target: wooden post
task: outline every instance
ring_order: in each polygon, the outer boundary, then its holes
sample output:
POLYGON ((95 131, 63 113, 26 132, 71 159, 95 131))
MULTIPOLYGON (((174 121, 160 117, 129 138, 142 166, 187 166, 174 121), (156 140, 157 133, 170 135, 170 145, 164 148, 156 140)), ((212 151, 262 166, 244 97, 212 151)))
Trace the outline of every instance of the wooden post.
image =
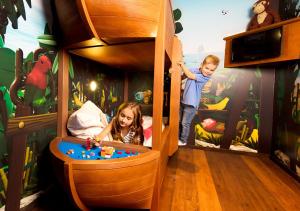
POLYGON ((124 100, 125 102, 128 101, 128 95, 129 83, 128 74, 126 71, 124 74, 125 79, 124 77, 124 100))
MULTIPOLYGON (((155 46, 154 69, 154 76, 153 93, 155 93, 153 96, 153 124, 152 145, 152 149, 155 150, 161 151, 162 129, 163 105, 163 98, 164 78, 165 56, 165 48, 166 26, 166 12, 167 0, 162 0, 160 8, 160 18, 158 27, 157 36, 155 40, 155 46)), ((152 202, 151 211, 155 211, 159 210, 160 186, 161 188, 160 180, 162 172, 160 171, 161 165, 161 161, 158 166, 158 170, 156 182, 154 189, 153 199, 152 202)))
POLYGON ((157 36, 155 40, 155 47, 154 70, 154 76, 153 93, 155 93, 153 96, 153 123, 152 148, 155 150, 160 150, 160 143, 162 135, 162 129, 163 103, 163 95, 164 77, 165 55, 165 44, 166 28, 165 30, 166 20, 165 14, 166 2, 168 0, 161 0, 161 11, 159 24, 158 29, 157 36))
POLYGON ((66 128, 68 117, 68 107, 69 87, 69 61, 70 63, 69 56, 64 48, 59 52, 59 56, 58 77, 58 111, 57 136, 59 137, 63 137, 67 136, 67 128, 66 128))
MULTIPOLYGON (((23 134, 13 135, 9 144, 10 145, 8 177, 7 197, 5 209, 7 211, 15 211, 20 210, 20 204, 22 189, 23 170, 24 166, 26 145, 27 133, 21 133, 23 134)), ((15 80, 12 84, 10 88, 10 95, 12 100, 16 106, 16 112, 15 116, 18 117, 31 115, 32 113, 31 107, 24 104, 17 96, 17 90, 20 85, 21 78, 21 74, 23 62, 23 53, 21 49, 16 50, 16 57, 15 61, 16 65, 15 70, 15 80)))
POLYGON ((179 122, 180 97, 181 75, 181 69, 178 65, 177 63, 178 61, 182 61, 182 46, 180 41, 177 36, 174 36, 173 43, 172 57, 171 78, 171 83, 170 104, 170 120, 169 118, 170 126, 170 131, 169 140, 170 138, 169 153, 167 154, 171 155, 177 151, 178 147, 179 122))
POLYGON ((259 112, 260 116, 259 119, 264 121, 262 125, 260 122, 259 129, 259 133, 258 152, 263 153, 267 153, 268 155, 271 151, 272 130, 273 122, 273 108, 274 96, 275 74, 275 68, 264 68, 262 72, 262 75, 260 89, 260 108, 259 112))

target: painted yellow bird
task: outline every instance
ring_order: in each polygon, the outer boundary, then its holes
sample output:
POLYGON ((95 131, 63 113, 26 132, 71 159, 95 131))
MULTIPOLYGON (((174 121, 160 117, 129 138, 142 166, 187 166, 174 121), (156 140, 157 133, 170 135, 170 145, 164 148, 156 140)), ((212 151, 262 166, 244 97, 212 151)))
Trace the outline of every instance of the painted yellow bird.
POLYGON ((224 99, 219 102, 215 104, 205 104, 204 102, 204 104, 208 109, 209 110, 224 110, 226 106, 229 101, 229 99, 230 98, 226 97, 224 99))
POLYGON ((223 134, 214 133, 208 132, 202 127, 200 126, 202 125, 198 124, 195 126, 195 130, 198 135, 202 134, 201 135, 201 137, 209 139, 207 138, 220 138, 223 134))

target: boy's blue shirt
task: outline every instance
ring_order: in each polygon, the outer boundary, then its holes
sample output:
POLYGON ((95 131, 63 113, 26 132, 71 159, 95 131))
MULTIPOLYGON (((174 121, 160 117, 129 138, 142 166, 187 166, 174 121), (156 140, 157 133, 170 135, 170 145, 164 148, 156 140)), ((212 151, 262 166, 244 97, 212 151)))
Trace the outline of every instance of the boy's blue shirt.
POLYGON ((204 76, 200 70, 198 69, 200 68, 191 68, 190 71, 195 74, 196 78, 195 80, 190 79, 188 78, 186 82, 184 92, 182 98, 181 103, 188 105, 190 105, 198 109, 199 104, 200 102, 202 89, 204 85, 210 78, 211 77, 204 76))

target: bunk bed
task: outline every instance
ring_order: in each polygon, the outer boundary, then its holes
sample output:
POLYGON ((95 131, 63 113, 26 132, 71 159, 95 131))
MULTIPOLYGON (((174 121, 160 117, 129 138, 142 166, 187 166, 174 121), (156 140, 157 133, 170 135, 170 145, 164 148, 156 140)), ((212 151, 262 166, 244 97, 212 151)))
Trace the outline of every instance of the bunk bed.
MULTIPOLYGON (((68 190, 75 204, 82 210, 87 210, 97 207, 113 207, 158 210, 158 205, 160 190, 169 157, 177 150, 179 113, 180 87, 180 71, 176 62, 182 59, 181 43, 174 34, 174 28, 172 8, 170 0, 140 0, 112 1, 100 0, 96 1, 90 0, 77 0, 76 5, 73 0, 60 1, 56 0, 55 4, 58 20, 61 30, 63 47, 59 53, 58 98, 58 116, 57 137, 50 143, 50 150, 52 154, 55 172, 63 185, 68 190), (58 150, 58 146, 63 141, 84 143, 80 139, 68 136, 67 127, 68 113, 69 81, 68 72, 69 58, 72 54, 116 68, 126 72, 131 71, 153 71, 153 101, 152 150, 140 146, 105 142, 102 144, 116 147, 120 149, 135 149, 141 155, 125 158, 106 160, 83 161, 72 159, 58 150), (164 73, 172 69, 171 73, 169 117, 169 124, 162 130, 163 117, 164 73)), ((128 100, 128 78, 124 77, 124 101, 128 100)))

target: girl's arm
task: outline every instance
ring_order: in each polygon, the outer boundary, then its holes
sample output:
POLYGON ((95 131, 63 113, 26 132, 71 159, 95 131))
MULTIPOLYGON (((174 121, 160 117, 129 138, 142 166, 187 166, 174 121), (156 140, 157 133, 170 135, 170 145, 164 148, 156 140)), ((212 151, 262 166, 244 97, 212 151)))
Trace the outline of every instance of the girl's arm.
POLYGON ((101 141, 102 140, 108 135, 110 141, 112 141, 112 134, 111 136, 112 125, 113 119, 103 130, 100 134, 96 135, 95 138, 97 141, 101 141))
POLYGON ((182 69, 185 75, 190 79, 195 80, 196 79, 196 75, 189 70, 184 64, 183 62, 180 62, 178 63, 179 65, 182 69))

